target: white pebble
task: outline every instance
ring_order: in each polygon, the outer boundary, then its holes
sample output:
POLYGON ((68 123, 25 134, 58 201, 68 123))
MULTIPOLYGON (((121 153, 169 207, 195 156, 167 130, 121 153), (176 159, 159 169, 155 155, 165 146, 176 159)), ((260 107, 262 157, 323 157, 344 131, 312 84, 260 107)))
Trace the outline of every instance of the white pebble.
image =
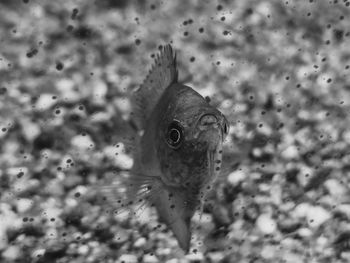
POLYGON ((71 141, 72 146, 76 147, 77 148, 83 150, 85 150, 91 147, 89 146, 94 144, 94 143, 89 135, 84 135, 86 136, 81 135, 77 135, 72 138, 71 141))
POLYGON ((127 154, 121 153, 116 157, 115 161, 116 165, 122 169, 131 169, 131 168, 133 165, 133 159, 129 156, 127 154))
POLYGON ((285 252, 287 253, 283 253, 282 257, 284 259, 280 261, 282 262, 289 263, 301 263, 305 262, 302 255, 290 252, 285 252))
POLYGON ((337 180, 333 179, 328 179, 324 184, 326 188, 331 195, 335 197, 341 197, 345 195, 347 191, 345 187, 337 180))
POLYGON ((261 256, 265 259, 273 259, 275 257, 276 251, 276 247, 275 247, 271 245, 265 245, 262 250, 261 252, 261 256))
POLYGON ((245 173, 243 171, 239 170, 235 171, 229 174, 227 178, 228 182, 232 185, 235 186, 237 185, 247 177, 245 173))
POLYGON ((37 101, 36 105, 36 109, 41 110, 47 110, 53 106, 53 105, 57 103, 57 101, 52 99, 53 94, 41 94, 38 100, 37 101))
POLYGON ((204 257, 202 253, 200 252, 196 252, 198 253, 191 253, 186 255, 186 260, 187 258, 190 262, 193 261, 203 261, 204 259, 204 257))
POLYGON ((89 251, 89 246, 87 245, 81 245, 80 247, 79 245, 78 252, 78 253, 82 255, 86 255, 89 251))
POLYGON ((281 155, 284 159, 288 160, 295 159, 299 156, 299 153, 297 147, 294 145, 292 145, 288 147, 283 151, 282 150, 281 155))
POLYGON ((294 216, 298 218, 305 217, 307 215, 308 211, 310 208, 310 204, 306 203, 302 203, 298 205, 297 205, 294 210, 293 213, 294 216))
POLYGON ((18 258, 20 256, 21 252, 18 246, 9 246, 6 250, 2 252, 2 255, 5 259, 11 261, 9 260, 14 260, 18 258))
POLYGON ((220 262, 222 261, 224 257, 224 252, 223 254, 220 250, 220 252, 211 252, 207 254, 207 256, 210 260, 210 262, 220 262))
POLYGON ((123 255, 119 258, 120 263, 121 262, 130 263, 137 263, 137 257, 135 255, 129 254, 125 254, 123 255))
POLYGON ((156 256, 147 254, 143 256, 143 262, 148 263, 155 263, 159 262, 156 256))
POLYGON ((30 199, 24 198, 22 198, 18 200, 16 204, 17 209, 19 213, 24 213, 30 209, 31 209, 33 205, 33 201, 30 199))
POLYGON ((310 237, 312 235, 312 231, 308 228, 301 228, 298 230, 298 234, 303 237, 310 237))
POLYGON ((141 237, 137 239, 134 243, 134 247, 139 248, 145 246, 146 242, 146 239, 143 237, 141 237))
POLYGON ((267 214, 263 214, 259 216, 256 223, 260 231, 265 234, 271 234, 275 232, 277 228, 277 225, 275 221, 267 214))
POLYGON ((40 136, 41 130, 39 126, 39 125, 30 121, 26 119, 22 119, 21 122, 23 128, 22 130, 23 134, 28 141, 32 141, 33 140, 37 137, 40 136))
POLYGON ((312 207, 308 210, 307 217, 308 223, 310 227, 316 228, 323 224, 324 223, 331 218, 331 217, 330 213, 320 206, 314 206, 316 207, 312 207))

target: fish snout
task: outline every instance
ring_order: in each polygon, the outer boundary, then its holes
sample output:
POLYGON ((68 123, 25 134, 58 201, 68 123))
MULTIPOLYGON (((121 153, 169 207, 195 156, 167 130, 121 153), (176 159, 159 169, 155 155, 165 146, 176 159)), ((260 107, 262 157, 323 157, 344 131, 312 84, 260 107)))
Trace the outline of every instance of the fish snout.
POLYGON ((199 124, 198 126, 200 131, 205 131, 210 129, 221 130, 221 135, 223 139, 228 135, 229 131, 229 123, 225 116, 221 114, 222 115, 208 114, 204 114, 199 120, 199 124))
POLYGON ((206 130, 212 128, 218 128, 219 126, 219 122, 216 116, 212 114, 206 114, 202 116, 199 121, 199 126, 200 130, 206 130))

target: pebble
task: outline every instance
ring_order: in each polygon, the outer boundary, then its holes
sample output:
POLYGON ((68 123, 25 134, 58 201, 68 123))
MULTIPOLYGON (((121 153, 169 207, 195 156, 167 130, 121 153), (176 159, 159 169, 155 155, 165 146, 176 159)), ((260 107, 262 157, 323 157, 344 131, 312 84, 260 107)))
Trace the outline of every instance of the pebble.
POLYGON ((134 247, 139 248, 144 247, 146 243, 146 239, 143 237, 141 237, 137 239, 134 243, 134 247))
POLYGON ((10 261, 14 261, 15 260, 21 255, 21 251, 18 246, 8 246, 2 253, 2 257, 4 257, 6 262, 10 261))
POLYGON ((293 215, 294 216, 298 218, 305 217, 307 214, 310 207, 310 204, 306 203, 301 203, 297 205, 292 213, 293 215))
POLYGON ((315 207, 310 207, 308 211, 307 212, 307 221, 310 227, 311 226, 313 228, 317 228, 321 226, 324 223, 331 218, 331 214, 322 207, 320 206, 313 206, 315 207))
POLYGON ((246 178, 247 178, 246 174, 242 171, 240 170, 236 170, 238 171, 235 171, 229 174, 227 178, 228 181, 231 185, 236 186, 242 181, 246 178))
POLYGON ((262 250, 261 252, 261 256, 265 259, 271 259, 275 258, 276 254, 276 247, 272 245, 265 245, 262 250))
POLYGON ((121 153, 117 156, 116 157, 115 162, 116 166, 120 167, 122 169, 131 169, 131 168, 133 165, 133 160, 129 155, 122 153, 121 153))
POLYGON ((75 84, 73 80, 66 78, 68 79, 61 79, 56 82, 56 90, 59 91, 60 95, 68 101, 72 102, 77 101, 80 99, 81 99, 81 94, 74 89, 75 88, 75 84))
POLYGON ((142 262, 147 263, 155 263, 159 262, 159 261, 156 256, 147 254, 143 256, 143 258, 142 262))
POLYGON ((277 228, 277 225, 274 219, 271 218, 270 215, 266 214, 263 214, 259 216, 256 223, 260 231, 265 234, 271 234, 275 232, 277 228))
POLYGON ((201 226, 201 230, 207 233, 212 232, 215 227, 214 223, 213 222, 213 217, 211 214, 203 213, 202 216, 198 213, 195 213, 195 214, 192 219, 192 222, 201 226))
POLYGON ((82 245, 78 247, 78 253, 82 255, 87 255, 87 254, 89 251, 89 246, 87 245, 82 245))
POLYGON ((22 129, 22 131, 24 136, 28 141, 32 141, 37 137, 40 135, 41 131, 40 126, 35 123, 25 118, 24 118, 20 121, 23 128, 22 129))
POLYGON ((56 101, 52 99, 53 94, 41 94, 37 101, 35 106, 36 108, 36 109, 45 111, 46 110, 50 109, 51 107, 57 103, 56 101))
POLYGON ((72 146, 73 146, 81 150, 85 150, 91 147, 89 146, 94 144, 94 143, 89 135, 84 135, 86 136, 81 135, 77 135, 72 138, 71 141, 72 146))
POLYGON ((113 240, 113 243, 118 244, 122 244, 128 241, 129 239, 129 234, 127 230, 122 228, 119 228, 113 240))
POLYGON ((121 262, 130 263, 137 263, 138 261, 137 262, 137 257, 135 255, 129 254, 125 254, 123 255, 119 258, 120 263, 121 262))
POLYGON ((225 254, 221 252, 210 252, 210 254, 209 252, 207 256, 210 260, 210 262, 222 262, 223 258, 224 258, 225 254))
POLYGON ((292 146, 288 146, 285 150, 281 152, 281 156, 285 159, 288 160, 297 159, 299 155, 299 153, 297 147, 294 145, 290 145, 292 146))
POLYGON ((297 254, 295 254, 291 252, 286 252, 288 253, 283 253, 282 258, 284 259, 279 262, 290 263, 301 263, 305 262, 303 258, 303 255, 297 254))
POLYGON ((324 184, 324 185, 330 194, 331 195, 338 198, 343 196, 346 194, 347 190, 338 180, 334 179, 328 179, 324 184))
POLYGON ((158 248, 157 247, 156 254, 162 256, 166 256, 170 254, 171 254, 171 249, 169 248, 160 248, 162 247, 158 248))
POLYGON ((202 253, 200 252, 193 253, 193 252, 191 253, 186 255, 186 259, 187 259, 191 262, 202 262, 204 259, 204 257, 202 253))
POLYGON ((28 211, 28 210, 32 208, 33 204, 33 201, 30 199, 24 198, 19 199, 16 203, 16 207, 18 212, 20 213, 24 213, 28 211))
POLYGON ((350 130, 346 130, 348 131, 344 131, 343 136, 344 141, 348 144, 350 144, 350 130))
POLYGON ((120 168, 123 169, 131 169, 131 168, 133 165, 133 160, 129 155, 125 154, 123 150, 122 149, 117 151, 118 155, 116 155, 116 150, 114 146, 108 146, 103 149, 103 151, 104 155, 108 157, 109 159, 113 160, 115 165, 120 168))
POLYGON ((312 235, 312 231, 308 228, 301 228, 298 230, 298 234, 302 237, 308 238, 309 237, 312 235))

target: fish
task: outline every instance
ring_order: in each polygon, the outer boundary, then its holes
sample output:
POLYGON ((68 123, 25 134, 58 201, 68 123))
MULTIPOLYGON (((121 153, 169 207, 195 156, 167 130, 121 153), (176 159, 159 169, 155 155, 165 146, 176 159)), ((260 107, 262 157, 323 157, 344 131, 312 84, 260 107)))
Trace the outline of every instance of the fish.
POLYGON ((210 105, 208 101, 192 88, 179 82, 176 55, 169 43, 160 52, 156 57, 153 65, 142 85, 135 91, 131 99, 133 107, 131 121, 138 133, 136 152, 134 156, 134 164, 127 182, 127 199, 142 202, 155 207, 160 221, 164 222, 172 231, 180 247, 187 253, 189 252, 191 236, 191 219, 197 209, 202 211, 205 197, 211 188, 220 171, 223 151, 223 143, 229 131, 229 124, 227 118, 216 108, 210 105))

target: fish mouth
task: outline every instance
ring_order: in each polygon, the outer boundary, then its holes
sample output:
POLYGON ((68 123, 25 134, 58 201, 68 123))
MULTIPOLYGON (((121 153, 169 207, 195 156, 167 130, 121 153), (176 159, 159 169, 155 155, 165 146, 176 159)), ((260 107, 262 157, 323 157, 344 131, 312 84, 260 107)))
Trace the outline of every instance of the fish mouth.
POLYGON ((195 134, 195 138, 198 138, 199 134, 210 130, 220 130, 221 139, 224 140, 228 132, 228 126, 229 128, 228 122, 225 117, 221 114, 219 115, 216 113, 206 113, 201 116, 200 117, 197 123, 198 132, 195 134))
POLYGON ((211 128, 218 128, 219 126, 219 122, 217 116, 213 114, 203 114, 199 119, 198 124, 198 128, 201 130, 207 130, 211 128))

